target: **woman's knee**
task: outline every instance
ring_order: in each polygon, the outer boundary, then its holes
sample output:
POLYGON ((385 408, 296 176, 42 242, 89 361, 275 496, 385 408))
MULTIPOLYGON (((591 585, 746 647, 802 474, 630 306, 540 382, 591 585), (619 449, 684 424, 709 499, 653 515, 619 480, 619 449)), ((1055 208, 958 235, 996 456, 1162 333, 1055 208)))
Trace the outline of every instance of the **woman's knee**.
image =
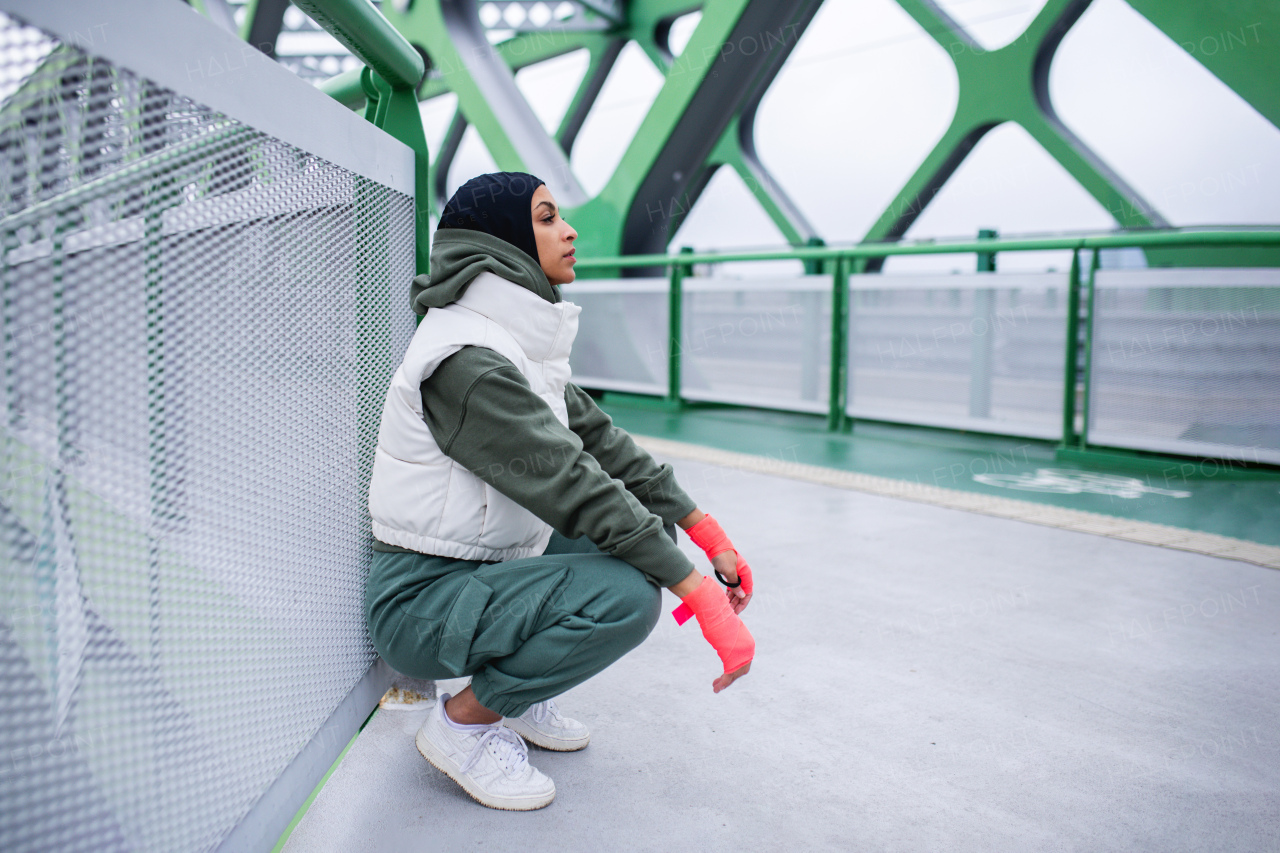
POLYGON ((611 627, 621 640, 630 642, 631 647, 637 645, 649 635, 657 624, 661 609, 661 590, 648 581, 642 573, 632 568, 630 572, 624 575, 625 580, 619 583, 612 614, 611 627))

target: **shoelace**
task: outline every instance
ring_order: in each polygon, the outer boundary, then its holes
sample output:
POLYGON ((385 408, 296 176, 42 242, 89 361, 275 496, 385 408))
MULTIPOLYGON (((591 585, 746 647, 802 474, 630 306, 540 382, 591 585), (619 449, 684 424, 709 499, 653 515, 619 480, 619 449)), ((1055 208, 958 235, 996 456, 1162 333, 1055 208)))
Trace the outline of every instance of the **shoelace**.
POLYGON ((523 770, 527 763, 527 746, 519 735, 505 726, 497 725, 482 734, 460 769, 461 773, 466 773, 475 765, 488 744, 493 743, 495 747, 495 757, 509 775, 523 770))
POLYGON ((550 716, 554 723, 560 723, 563 719, 553 701, 549 699, 544 702, 535 704, 530 707, 531 717, 535 723, 541 724, 550 716))

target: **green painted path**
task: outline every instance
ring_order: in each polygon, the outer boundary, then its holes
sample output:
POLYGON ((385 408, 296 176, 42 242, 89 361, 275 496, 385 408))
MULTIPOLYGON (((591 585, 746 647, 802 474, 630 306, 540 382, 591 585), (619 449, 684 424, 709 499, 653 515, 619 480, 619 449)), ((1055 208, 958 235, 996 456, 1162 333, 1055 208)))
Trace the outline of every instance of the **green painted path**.
POLYGON ((1205 460, 1168 459, 1153 457, 1070 459, 1057 456, 1053 443, 1028 439, 992 436, 927 428, 859 422, 847 433, 827 433, 824 417, 695 404, 676 414, 633 398, 606 393, 601 404, 617 425, 633 433, 777 459, 873 475, 930 486, 976 492, 1233 537, 1280 547, 1280 470, 1205 460))

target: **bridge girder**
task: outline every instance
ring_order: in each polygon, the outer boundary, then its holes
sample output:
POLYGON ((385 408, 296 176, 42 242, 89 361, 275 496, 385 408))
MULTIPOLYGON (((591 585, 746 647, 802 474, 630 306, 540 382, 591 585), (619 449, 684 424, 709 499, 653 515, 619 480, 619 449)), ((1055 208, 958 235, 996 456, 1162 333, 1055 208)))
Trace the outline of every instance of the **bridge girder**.
MULTIPOLYGON (((433 153, 435 206, 441 204, 447 171, 468 124, 474 125, 499 168, 535 171, 547 180, 580 226, 584 250, 604 254, 663 251, 718 167, 732 167, 789 242, 802 245, 820 236, 755 153, 754 122, 760 101, 823 0, 575 0, 577 12, 571 26, 519 26, 514 37, 490 47, 474 0, 417 0, 382 5, 387 18, 431 59, 432 70, 418 94, 424 100, 452 91, 459 97, 457 110, 440 151, 433 153), (634 40, 666 80, 610 179, 596 196, 588 199, 568 164, 574 142, 624 44, 634 40), (588 67, 555 134, 546 133, 515 86, 513 74, 520 69, 579 49, 588 50, 588 67), (672 20, 699 8, 703 16, 683 54, 674 58, 666 42, 672 20), (746 55, 736 47, 770 39, 768 49, 746 55)), ((862 239, 870 242, 899 240, 986 133, 1005 122, 1017 123, 1125 228, 1167 226, 1163 216, 1058 118, 1049 95, 1048 74, 1058 45, 1088 8, 1092 0, 1049 0, 1018 39, 996 50, 985 50, 933 0, 894 0, 951 56, 959 82, 959 98, 950 126, 862 239)), ((1280 6, 1259 0, 1235 3, 1175 4, 1132 0, 1128 3, 1271 121, 1280 126, 1280 91, 1270 83, 1280 75, 1280 52, 1198 50, 1196 39, 1211 31, 1253 27, 1280 28, 1280 6)), ((241 35, 269 32, 282 11, 282 0, 250 0, 241 35)), ((531 0, 506 0, 498 5, 533 7, 531 0)))

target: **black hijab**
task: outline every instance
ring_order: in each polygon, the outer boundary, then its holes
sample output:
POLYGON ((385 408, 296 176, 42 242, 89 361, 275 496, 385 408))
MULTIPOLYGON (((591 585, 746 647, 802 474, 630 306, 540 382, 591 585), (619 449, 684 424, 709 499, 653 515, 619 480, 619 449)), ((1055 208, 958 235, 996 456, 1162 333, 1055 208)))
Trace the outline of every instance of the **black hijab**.
POLYGON ((438 224, 438 229, 459 229, 477 231, 491 235, 507 242, 529 255, 540 268, 540 261, 532 225, 530 207, 533 194, 544 182, 535 176, 521 172, 499 172, 476 176, 460 186, 446 205, 438 224))

